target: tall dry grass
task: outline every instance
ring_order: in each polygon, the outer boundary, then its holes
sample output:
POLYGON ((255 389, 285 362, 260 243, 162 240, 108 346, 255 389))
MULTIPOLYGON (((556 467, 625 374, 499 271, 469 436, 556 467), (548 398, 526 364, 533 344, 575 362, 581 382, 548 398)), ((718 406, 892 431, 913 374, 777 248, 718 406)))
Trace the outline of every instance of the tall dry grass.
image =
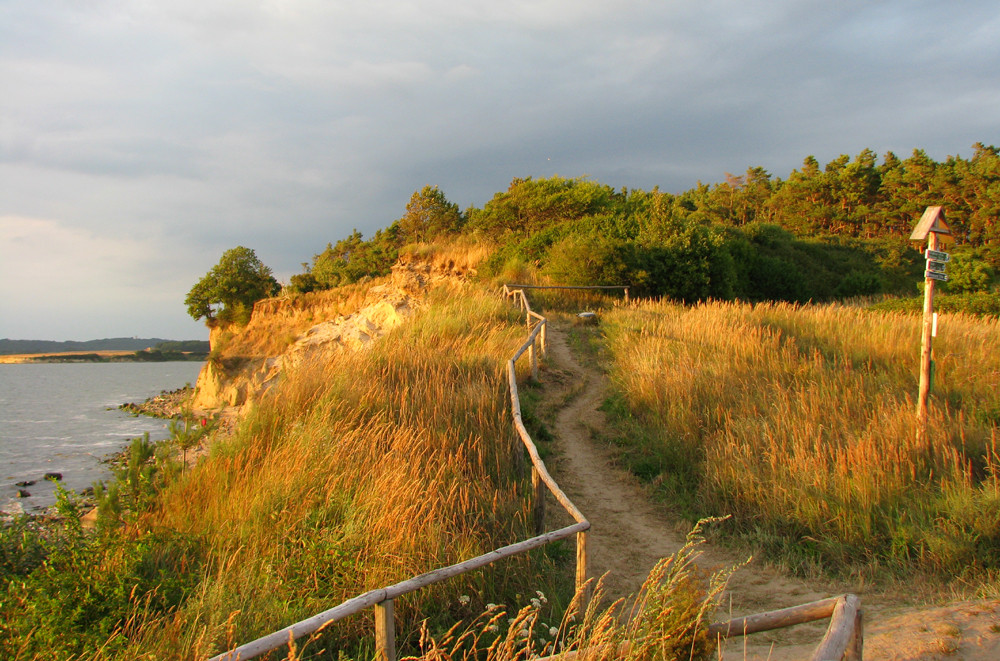
POLYGON ((1000 569, 1000 460, 996 441, 1000 394, 1000 321, 959 315, 943 315, 936 344, 937 378, 931 408, 929 443, 918 442, 914 431, 920 322, 915 317, 839 306, 715 303, 686 307, 660 302, 613 309, 604 314, 614 382, 623 394, 616 411, 627 437, 625 455, 672 499, 694 514, 734 514, 735 525, 756 542, 802 562, 845 568, 929 570, 952 574, 1000 569))
MULTIPOLYGON (((512 429, 502 364, 525 334, 515 312, 497 297, 472 288, 455 285, 432 291, 427 309, 362 353, 342 353, 332 362, 291 376, 247 416, 232 438, 214 447, 211 456, 163 494, 162 505, 145 523, 199 539, 205 549, 202 583, 181 609, 135 644, 133 650, 153 650, 163 658, 195 658, 246 642, 328 608, 353 595, 471 557, 527 536, 529 511, 512 467, 521 448, 512 429)), ((481 604, 528 588, 553 569, 542 553, 425 589, 399 601, 395 607, 402 645, 418 632, 417 615, 431 613, 445 621, 462 591, 481 604)), ((311 649, 361 650, 373 636, 371 614, 335 624, 311 649)))
POLYGON ((403 661, 517 661, 531 659, 577 658, 593 661, 706 660, 715 657, 717 642, 709 633, 708 627, 734 568, 723 568, 711 574, 702 573, 696 566, 703 522, 699 522, 689 535, 686 544, 672 555, 660 560, 651 570, 639 591, 629 597, 611 601, 605 598, 602 578, 589 583, 594 596, 584 604, 581 591, 559 620, 547 624, 540 608, 546 597, 542 592, 535 593, 526 605, 516 610, 500 604, 489 604, 487 610, 469 621, 460 621, 442 634, 434 635, 425 627, 422 632, 420 653, 403 661))
POLYGON ((431 243, 410 244, 400 249, 400 258, 401 262, 416 261, 429 264, 435 271, 458 274, 475 273, 482 263, 496 251, 496 243, 467 235, 461 235, 447 240, 442 240, 431 243))

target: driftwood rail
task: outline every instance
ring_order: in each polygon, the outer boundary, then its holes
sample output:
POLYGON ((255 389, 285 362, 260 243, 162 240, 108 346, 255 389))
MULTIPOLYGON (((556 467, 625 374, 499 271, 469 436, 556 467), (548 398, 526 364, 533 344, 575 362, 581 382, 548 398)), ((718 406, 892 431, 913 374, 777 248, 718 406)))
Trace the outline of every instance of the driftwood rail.
MULTIPOLYGON (((578 590, 584 589, 587 579, 586 531, 592 526, 549 474, 522 420, 517 386, 515 364, 524 354, 528 354, 532 378, 538 378, 538 348, 544 353, 547 339, 545 318, 532 312, 522 290, 520 295, 530 332, 526 340, 507 363, 511 408, 515 428, 532 462, 533 510, 536 536, 524 541, 506 546, 457 564, 437 569, 386 587, 364 593, 323 612, 213 657, 211 661, 241 661, 253 658, 287 645, 292 640, 312 634, 332 623, 370 608, 374 608, 376 649, 378 661, 396 661, 394 611, 394 599, 432 584, 479 569, 502 559, 525 553, 550 543, 576 535, 577 549, 576 584, 578 590), (546 488, 574 519, 575 524, 550 532, 544 532, 545 496, 546 488)), ((511 295, 506 286, 504 294, 511 295)))

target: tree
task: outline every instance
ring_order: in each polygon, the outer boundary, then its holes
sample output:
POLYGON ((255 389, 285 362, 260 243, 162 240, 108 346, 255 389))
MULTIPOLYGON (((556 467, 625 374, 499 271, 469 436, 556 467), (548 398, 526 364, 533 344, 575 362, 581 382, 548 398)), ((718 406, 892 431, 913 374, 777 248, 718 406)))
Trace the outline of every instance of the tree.
POLYGON ((457 204, 451 203, 437 187, 425 186, 422 190, 414 192, 406 207, 406 212, 399 222, 402 231, 408 241, 417 242, 431 241, 439 236, 456 233, 461 229, 464 221, 457 204))
POLYGON ((246 322, 256 301, 275 295, 280 291, 280 285, 272 275, 272 271, 259 260, 253 250, 239 246, 225 252, 218 263, 200 280, 190 290, 185 301, 189 313, 196 321, 205 317, 210 324, 216 319, 231 322, 246 322))

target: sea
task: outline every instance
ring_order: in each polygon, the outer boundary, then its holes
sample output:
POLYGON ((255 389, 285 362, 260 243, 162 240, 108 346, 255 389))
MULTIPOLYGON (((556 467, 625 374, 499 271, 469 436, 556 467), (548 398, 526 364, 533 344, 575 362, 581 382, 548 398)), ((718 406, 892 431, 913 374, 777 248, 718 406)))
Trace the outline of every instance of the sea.
POLYGON ((203 362, 161 362, 0 364, 0 511, 37 513, 55 504, 55 484, 44 479, 45 473, 61 473, 63 487, 78 493, 100 480, 106 480, 112 475, 102 460, 127 446, 132 439, 148 431, 153 441, 169 437, 166 420, 129 414, 117 408, 120 404, 143 401, 160 393, 195 384, 203 362), (35 481, 31 486, 18 487, 16 483, 35 481), (31 495, 19 498, 19 489, 31 495))

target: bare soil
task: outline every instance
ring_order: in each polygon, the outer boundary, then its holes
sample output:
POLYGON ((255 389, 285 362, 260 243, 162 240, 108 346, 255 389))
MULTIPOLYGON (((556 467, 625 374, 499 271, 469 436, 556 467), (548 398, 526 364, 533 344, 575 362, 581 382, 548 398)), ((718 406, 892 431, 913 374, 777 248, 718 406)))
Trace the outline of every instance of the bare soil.
MULTIPOLYGON (((625 596, 638 590, 655 562, 681 548, 691 525, 673 518, 653 501, 636 478, 615 464, 613 450, 599 439, 607 438, 604 414, 598 409, 606 396, 605 375, 595 366, 579 361, 567 345, 567 327, 550 323, 547 368, 542 375, 544 387, 543 414, 552 424, 557 456, 550 462, 554 478, 594 526, 588 535, 589 576, 605 576, 604 585, 609 597, 625 596)), ((1000 602, 994 600, 932 605, 913 603, 915 597, 820 580, 804 580, 753 559, 731 578, 720 619, 779 609, 850 592, 860 595, 865 615, 865 658, 905 661, 949 659, 972 661, 1000 660, 1000 602)), ((826 628, 826 621, 731 639, 720 653, 722 659, 762 659, 785 660, 809 658, 826 628)), ((704 545, 697 564, 706 570, 735 566, 748 559, 710 543, 704 545)), ((555 514, 559 506, 552 502, 547 509, 555 514)))

